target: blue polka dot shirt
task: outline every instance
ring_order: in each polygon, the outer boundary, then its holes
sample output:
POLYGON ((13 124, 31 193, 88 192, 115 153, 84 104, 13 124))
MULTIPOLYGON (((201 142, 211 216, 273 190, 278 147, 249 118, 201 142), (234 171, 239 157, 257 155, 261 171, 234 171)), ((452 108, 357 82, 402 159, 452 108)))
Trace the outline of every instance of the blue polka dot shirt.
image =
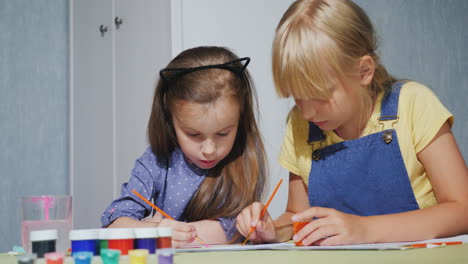
MULTIPOLYGON (((183 214, 186 207, 204 179, 207 171, 196 166, 185 159, 181 150, 177 147, 168 160, 160 160, 155 156, 149 147, 142 156, 136 161, 135 166, 132 170, 130 180, 126 183, 122 184, 120 197, 113 201, 104 212, 101 218, 102 226, 106 227, 119 217, 125 216, 140 220, 152 214, 152 207, 147 204, 130 191, 135 190, 149 200, 153 200, 156 206, 160 208, 175 219, 179 221, 185 221, 183 214)), ((228 240, 230 240, 236 231, 235 224, 235 218, 218 218, 228 240)))

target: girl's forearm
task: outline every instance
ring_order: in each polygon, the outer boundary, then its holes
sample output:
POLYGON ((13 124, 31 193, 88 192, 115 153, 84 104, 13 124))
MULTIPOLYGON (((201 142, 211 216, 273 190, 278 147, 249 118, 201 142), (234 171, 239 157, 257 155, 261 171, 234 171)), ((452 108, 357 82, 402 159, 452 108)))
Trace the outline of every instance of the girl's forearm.
POLYGON ((365 218, 366 223, 368 227, 369 242, 388 242, 411 241, 415 241, 442 237, 446 237, 468 232, 468 204, 464 204, 459 202, 446 202, 436 206, 414 211, 396 214, 372 216, 365 218))
POLYGON ((136 220, 136 219, 129 217, 119 217, 107 227, 110 228, 123 228, 142 227, 157 227, 159 223, 153 222, 136 220))

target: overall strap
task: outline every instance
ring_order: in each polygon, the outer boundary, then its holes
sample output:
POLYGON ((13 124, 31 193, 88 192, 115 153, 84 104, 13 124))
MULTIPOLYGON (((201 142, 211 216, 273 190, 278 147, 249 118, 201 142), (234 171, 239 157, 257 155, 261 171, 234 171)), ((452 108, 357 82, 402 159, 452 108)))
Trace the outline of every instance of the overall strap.
POLYGON ((382 100, 381 109, 381 116, 379 117, 379 121, 388 121, 398 119, 397 112, 398 114, 398 106, 399 96, 401 89, 401 88, 404 83, 403 81, 399 81, 394 83, 390 92, 387 92, 382 100))

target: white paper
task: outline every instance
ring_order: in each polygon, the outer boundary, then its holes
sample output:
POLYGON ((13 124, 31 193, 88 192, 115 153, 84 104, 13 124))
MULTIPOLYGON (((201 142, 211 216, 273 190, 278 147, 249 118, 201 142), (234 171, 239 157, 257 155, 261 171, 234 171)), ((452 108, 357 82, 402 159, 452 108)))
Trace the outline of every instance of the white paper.
MULTIPOLYGON (((295 246, 294 243, 290 242, 267 244, 247 245, 242 246, 241 244, 225 245, 210 245, 210 247, 198 246, 189 246, 176 249, 176 252, 193 252, 216 251, 234 251, 257 250, 394 250, 411 249, 408 246, 415 244, 429 244, 433 243, 456 242, 468 243, 468 235, 461 235, 459 236, 427 240, 420 241, 388 243, 362 244, 333 246, 295 246)), ((439 247, 436 245, 428 245, 428 248, 439 247)))

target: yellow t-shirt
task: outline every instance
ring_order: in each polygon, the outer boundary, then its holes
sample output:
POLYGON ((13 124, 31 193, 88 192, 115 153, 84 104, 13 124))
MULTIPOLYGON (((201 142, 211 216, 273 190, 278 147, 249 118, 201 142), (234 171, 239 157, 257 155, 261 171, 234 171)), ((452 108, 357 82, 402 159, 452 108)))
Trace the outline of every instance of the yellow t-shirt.
MULTIPOLYGON (((402 156, 414 194, 420 208, 426 208, 437 204, 433 190, 424 168, 417 158, 417 154, 429 144, 447 120, 451 126, 453 122, 453 115, 444 107, 436 96, 428 87, 416 82, 407 82, 402 86, 399 98, 398 111, 399 120, 392 125, 396 131, 402 156)), ((307 143, 309 126, 308 121, 302 118, 299 109, 294 109, 290 114, 282 147, 279 158, 280 164, 289 171, 302 177, 307 186, 312 160, 312 147, 307 143)), ((378 121, 383 93, 378 96, 374 110, 361 136, 361 137, 384 131, 378 121)), ((321 147, 344 141, 332 131, 325 132, 326 138, 321 147)), ((391 129, 391 122, 385 122, 385 129, 391 129)))

